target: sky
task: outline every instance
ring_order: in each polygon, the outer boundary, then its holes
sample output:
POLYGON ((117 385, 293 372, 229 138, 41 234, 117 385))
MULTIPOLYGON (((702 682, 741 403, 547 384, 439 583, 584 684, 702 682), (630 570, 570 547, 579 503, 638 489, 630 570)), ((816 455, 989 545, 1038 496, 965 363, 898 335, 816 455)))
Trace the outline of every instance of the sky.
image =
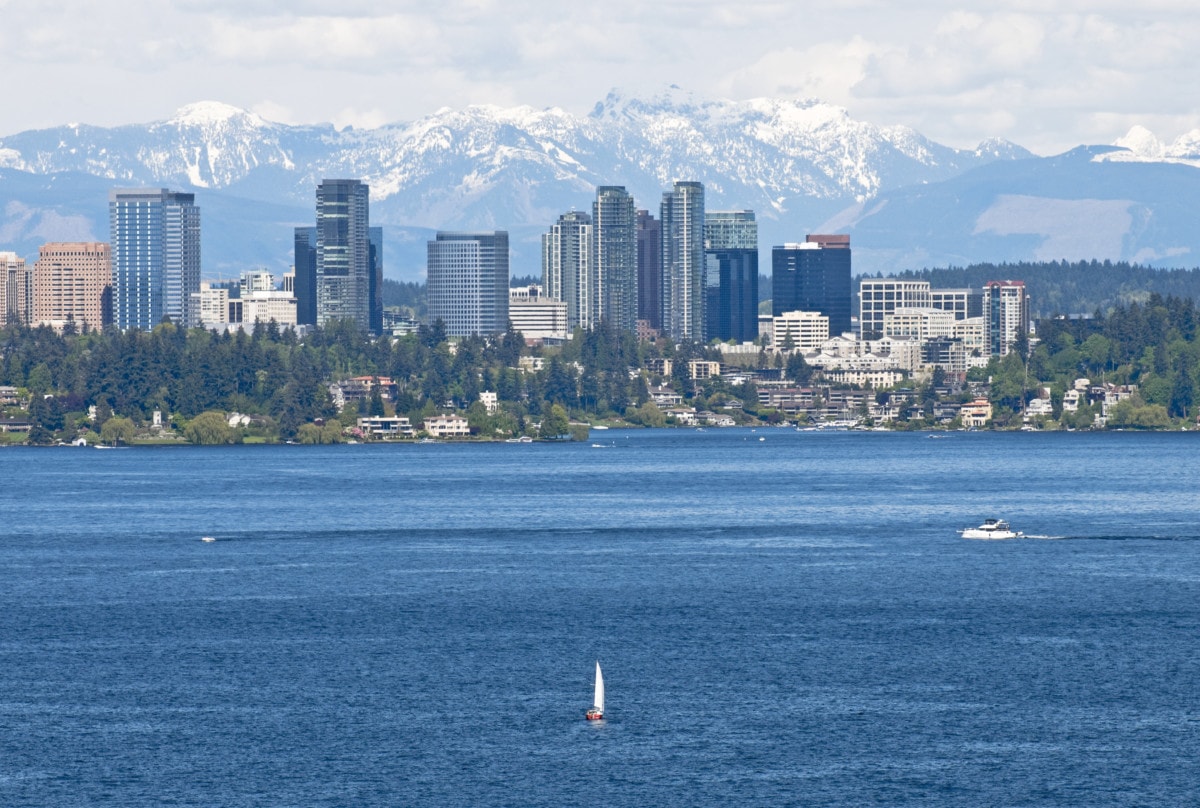
POLYGON ((674 84, 701 97, 744 99, 763 96, 815 98, 847 108, 853 118, 880 125, 908 125, 940 143, 967 149, 990 137, 1003 137, 1041 154, 1054 154, 1080 144, 1112 143, 1140 124, 1167 143, 1200 126, 1200 90, 1195 64, 1200 52, 1200 13, 1194 3, 1171 0, 994 0, 980 11, 952 2, 713 0, 610 0, 584 3, 540 0, 439 0, 407 3, 384 0, 108 0, 0 0, 0 135, 75 122, 106 126, 164 120, 185 104, 205 100, 226 102, 283 123, 331 123, 361 127, 413 120, 442 108, 478 104, 555 106, 584 115, 614 87, 634 96, 674 84))

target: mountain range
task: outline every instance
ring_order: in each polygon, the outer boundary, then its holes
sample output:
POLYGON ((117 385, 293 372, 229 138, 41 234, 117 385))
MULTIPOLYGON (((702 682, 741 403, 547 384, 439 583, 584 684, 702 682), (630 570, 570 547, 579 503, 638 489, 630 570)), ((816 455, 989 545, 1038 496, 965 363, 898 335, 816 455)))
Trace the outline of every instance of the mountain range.
POLYGON ((709 210, 751 208, 758 214, 763 249, 816 232, 850 232, 856 273, 1004 261, 1096 258, 1135 261, 1161 267, 1200 264, 1200 233, 1190 222, 1200 200, 1200 130, 1165 145, 1141 127, 1111 146, 1085 146, 1054 157, 1040 157, 998 138, 966 151, 941 145, 904 126, 885 127, 854 120, 845 109, 817 101, 773 98, 737 102, 699 98, 673 87, 644 98, 612 92, 587 115, 531 107, 442 109, 416 121, 366 129, 280 124, 226 104, 203 102, 183 107, 170 120, 105 128, 73 124, 0 137, 0 247, 32 257, 45 240, 107 239, 107 193, 113 187, 152 186, 194 191, 202 209, 204 274, 229 276, 258 265, 282 272, 291 262, 292 226, 312 224, 316 184, 325 177, 359 177, 371 184, 371 222, 385 227, 385 273, 407 281, 423 275, 425 242, 438 229, 508 229, 512 235, 512 270, 517 275, 540 273, 538 236, 565 210, 590 208, 597 184, 626 185, 641 206, 656 213, 662 192, 674 180, 701 180, 709 210))

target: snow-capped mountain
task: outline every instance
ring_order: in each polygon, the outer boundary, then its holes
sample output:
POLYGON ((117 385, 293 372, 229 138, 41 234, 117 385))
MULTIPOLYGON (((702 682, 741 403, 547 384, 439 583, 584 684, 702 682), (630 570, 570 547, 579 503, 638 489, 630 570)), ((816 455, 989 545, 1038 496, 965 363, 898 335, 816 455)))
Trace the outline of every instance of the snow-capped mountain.
POLYGON ((628 98, 614 92, 584 118, 556 109, 470 107, 460 110, 442 109, 415 122, 365 130, 275 124, 244 110, 214 102, 191 104, 166 121, 108 129, 74 125, 4 137, 0 166, 38 173, 77 171, 118 181, 164 183, 204 189, 234 188, 264 168, 277 168, 295 180, 284 196, 306 202, 316 181, 335 174, 361 176, 371 183, 373 202, 408 195, 393 206, 414 224, 441 225, 449 219, 474 220, 460 205, 510 184, 535 188, 545 183, 590 189, 599 181, 646 187, 647 203, 675 178, 701 179, 717 204, 754 207, 783 216, 797 201, 865 199, 888 187, 947 178, 977 164, 1029 155, 1013 145, 994 142, 966 152, 939 146, 906 127, 884 128, 852 120, 844 109, 809 100, 760 99, 744 102, 700 100, 674 89, 649 99, 628 98))
MULTIPOLYGON (((1038 162, 1028 151, 1002 140, 988 140, 972 151, 943 147, 907 127, 883 127, 852 119, 845 109, 812 100, 760 99, 739 102, 698 98, 675 87, 645 98, 613 92, 583 117, 558 109, 482 106, 439 110, 416 121, 363 130, 279 124, 229 105, 207 102, 186 106, 167 121, 107 128, 75 124, 0 137, 0 247, 31 254, 60 229, 107 237, 107 188, 146 185, 196 190, 203 211, 205 271, 232 273, 253 265, 285 268, 291 259, 291 226, 311 222, 315 186, 323 177, 361 177, 371 185, 372 221, 385 226, 386 270, 391 276, 414 277, 423 269, 425 240, 434 228, 504 228, 513 232, 515 274, 538 272, 537 236, 567 209, 589 209, 597 184, 625 184, 641 206, 656 212, 662 191, 675 179, 704 182, 708 209, 753 209, 758 213, 762 246, 799 239, 829 223, 868 230, 871 207, 904 188, 931 189, 998 162, 1038 162)), ((1200 132, 1164 148, 1150 133, 1134 131, 1118 149, 1095 155, 1094 160, 1200 162, 1200 132)), ((892 233, 897 248, 875 250, 875 256, 923 254, 902 242, 908 234, 892 233)), ((863 264, 856 257, 856 270, 904 268, 887 263, 863 264)))
POLYGON ((1099 154, 1094 158, 1098 161, 1156 163, 1166 162, 1186 164, 1195 167, 1200 167, 1200 129, 1195 129, 1180 136, 1172 143, 1164 144, 1149 130, 1141 126, 1135 126, 1123 137, 1118 139, 1114 144, 1118 149, 1099 154))

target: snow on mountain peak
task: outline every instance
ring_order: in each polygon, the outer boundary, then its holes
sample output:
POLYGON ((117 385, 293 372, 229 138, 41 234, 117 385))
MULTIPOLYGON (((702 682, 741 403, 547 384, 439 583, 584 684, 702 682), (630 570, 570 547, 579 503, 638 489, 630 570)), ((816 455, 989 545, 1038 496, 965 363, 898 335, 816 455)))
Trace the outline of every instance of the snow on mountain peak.
POLYGON ((1128 149, 1139 157, 1148 158, 1157 158, 1163 155, 1163 146, 1154 134, 1144 127, 1139 125, 1134 125, 1125 136, 1116 140, 1113 145, 1128 149))
POLYGON ((183 126, 195 126, 208 127, 227 124, 235 119, 254 127, 264 126, 266 122, 258 115, 225 103, 213 101, 202 101, 186 105, 178 109, 168 123, 183 126))

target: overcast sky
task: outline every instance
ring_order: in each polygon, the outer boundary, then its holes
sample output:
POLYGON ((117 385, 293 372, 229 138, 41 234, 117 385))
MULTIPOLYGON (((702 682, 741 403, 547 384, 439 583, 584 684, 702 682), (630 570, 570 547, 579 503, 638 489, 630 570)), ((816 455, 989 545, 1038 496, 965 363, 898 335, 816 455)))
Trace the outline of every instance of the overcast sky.
POLYGON ((614 86, 634 94, 674 83, 701 96, 740 99, 762 96, 814 97, 846 107, 853 117, 881 125, 906 124, 945 144, 971 148, 986 137, 1002 136, 1044 155, 1085 143, 1109 143, 1141 123, 1167 142, 1200 125, 1200 88, 1195 67, 1200 51, 1200 14, 1193 3, 1162 0, 994 0, 985 11, 961 11, 966 4, 923 0, 901 4, 868 0, 825 0, 819 3, 754 0, 504 0, 435 0, 428 2, 297 0, 0 0, 0 134, 73 122, 107 125, 165 119, 185 103, 213 99, 256 111, 271 120, 369 126, 417 118, 441 107, 481 103, 558 107, 584 114, 614 86))

